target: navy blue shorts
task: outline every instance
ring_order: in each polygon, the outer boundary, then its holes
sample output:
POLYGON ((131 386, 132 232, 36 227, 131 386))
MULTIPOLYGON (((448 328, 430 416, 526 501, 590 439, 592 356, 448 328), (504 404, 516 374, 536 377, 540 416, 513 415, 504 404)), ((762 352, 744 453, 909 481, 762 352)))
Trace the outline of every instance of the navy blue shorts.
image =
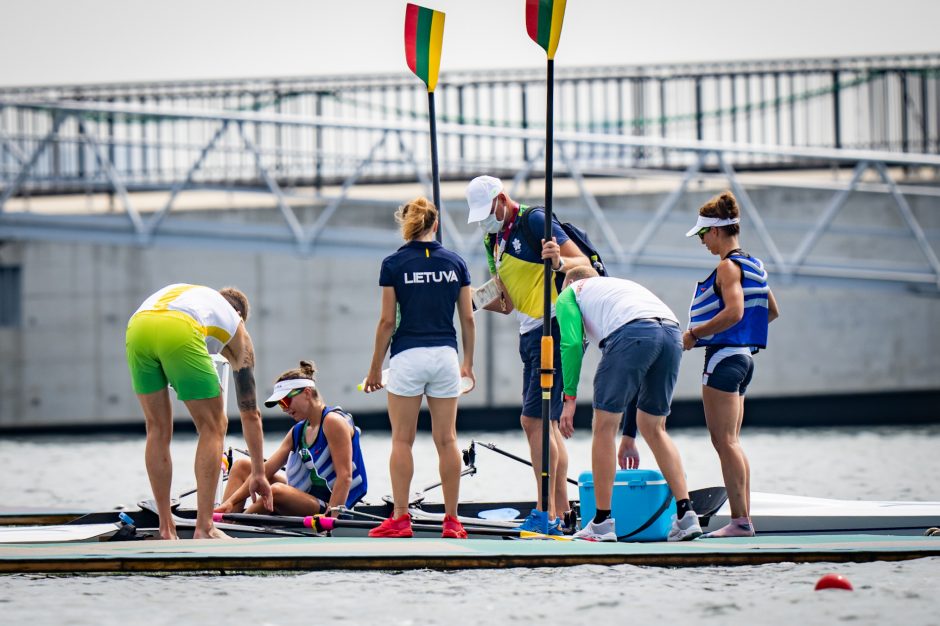
POLYGON ((747 388, 752 379, 754 368, 753 359, 747 348, 707 347, 706 352, 705 366, 703 372, 703 385, 728 393, 736 393, 741 396, 745 395, 747 388))
MULTIPOLYGON (((519 352, 523 365, 523 402, 522 415, 531 418, 541 418, 542 412, 541 385, 540 381, 542 328, 538 327, 520 336, 519 352)), ((557 321, 553 317, 551 326, 554 348, 554 362, 555 370, 551 395, 551 420, 559 421, 562 408, 563 380, 561 364, 560 343, 560 331, 557 321)))
POLYGON ((641 319, 625 324, 616 330, 601 342, 602 357, 594 379, 594 408, 614 413, 621 413, 628 410, 630 404, 635 402, 636 408, 652 415, 665 416, 669 414, 682 354, 681 331, 674 322, 641 319))

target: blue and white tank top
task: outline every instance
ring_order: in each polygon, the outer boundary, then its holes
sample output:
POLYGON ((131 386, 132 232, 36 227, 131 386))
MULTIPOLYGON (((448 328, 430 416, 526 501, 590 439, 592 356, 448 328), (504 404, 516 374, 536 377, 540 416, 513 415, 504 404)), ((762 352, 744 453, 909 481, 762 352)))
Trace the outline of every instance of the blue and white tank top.
POLYGON ((336 479, 336 474, 329 446, 322 425, 327 415, 333 411, 343 417, 354 430, 352 441, 352 480, 345 505, 351 507, 363 498, 367 491, 367 477, 360 444, 360 429, 355 426, 352 416, 340 407, 324 407, 321 416, 321 426, 313 443, 308 447, 305 442, 304 432, 307 422, 303 421, 295 424, 291 431, 293 445, 286 464, 287 479, 290 486, 310 494, 325 502, 330 500, 336 479))
MULTIPOLYGON (((769 318, 769 309, 768 296, 770 290, 767 280, 768 276, 760 259, 751 256, 742 250, 738 250, 726 257, 740 266, 742 274, 741 278, 744 297, 744 311, 742 319, 735 325, 719 333, 707 336, 700 336, 695 346, 745 346, 755 348, 765 348, 767 343, 769 318)), ((714 318, 719 312, 725 309, 725 304, 715 289, 717 267, 704 281, 697 283, 690 308, 690 321, 689 328, 692 330, 714 318)))

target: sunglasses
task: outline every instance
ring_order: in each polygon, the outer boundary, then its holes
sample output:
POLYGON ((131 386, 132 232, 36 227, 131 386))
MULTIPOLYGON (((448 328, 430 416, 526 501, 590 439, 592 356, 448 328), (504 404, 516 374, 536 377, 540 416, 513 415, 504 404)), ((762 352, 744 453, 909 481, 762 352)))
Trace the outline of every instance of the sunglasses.
POLYGON ((279 400, 278 404, 282 410, 288 410, 291 404, 293 398, 302 393, 304 388, 300 388, 289 391, 286 396, 279 400))
POLYGON ((695 234, 701 239, 699 240, 703 240, 705 235, 706 234, 710 231, 711 227, 703 227, 695 234))

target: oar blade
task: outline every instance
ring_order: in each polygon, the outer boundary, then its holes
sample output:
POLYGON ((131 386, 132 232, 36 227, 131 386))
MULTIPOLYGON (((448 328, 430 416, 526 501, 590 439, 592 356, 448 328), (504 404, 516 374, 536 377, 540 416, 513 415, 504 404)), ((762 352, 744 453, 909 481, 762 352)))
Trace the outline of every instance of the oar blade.
POLYGON ((442 48, 445 13, 410 3, 406 6, 404 38, 406 63, 411 71, 425 83, 429 93, 434 91, 438 78, 442 48))
POLYGON ((715 514, 727 500, 727 492, 725 487, 710 487, 691 491, 689 493, 694 511, 701 517, 708 517, 715 514))
POLYGON ((548 60, 554 59, 560 38, 566 5, 566 0, 526 0, 526 26, 528 35, 532 40, 546 51, 548 60))

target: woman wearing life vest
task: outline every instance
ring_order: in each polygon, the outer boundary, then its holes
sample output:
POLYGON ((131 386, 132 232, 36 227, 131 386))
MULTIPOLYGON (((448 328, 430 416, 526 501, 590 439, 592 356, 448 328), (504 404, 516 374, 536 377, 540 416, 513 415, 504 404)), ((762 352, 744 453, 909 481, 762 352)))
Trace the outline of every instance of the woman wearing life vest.
POLYGON ((711 199, 700 208, 696 225, 686 233, 687 237, 697 235, 709 252, 721 259, 717 267, 704 281, 697 283, 690 307, 690 323, 683 335, 683 348, 705 347, 705 361, 702 392, 706 420, 713 445, 718 453, 731 510, 731 523, 703 537, 753 536, 756 532, 750 520, 750 470, 748 460, 739 441, 744 412, 744 397, 754 371, 752 354, 766 347, 769 322, 778 317, 777 304, 768 284, 763 263, 740 248, 738 239, 740 215, 738 204, 732 193, 726 191, 711 199))
MULTIPOLYGON (((299 368, 286 371, 277 378, 272 395, 263 403, 269 408, 277 405, 296 422, 277 449, 265 463, 265 473, 271 484, 274 502, 274 512, 281 515, 307 515, 340 513, 334 509, 344 506, 350 508, 365 496, 368 488, 366 471, 360 445, 360 430, 355 426, 352 416, 340 407, 328 406, 316 386, 315 378, 316 368, 312 362, 301 360, 299 368), (286 474, 278 471, 286 465, 286 474)), ((234 462, 224 495, 224 502, 215 510, 222 513, 243 511, 248 492, 246 482, 251 467, 245 459, 234 462)), ((259 502, 248 506, 247 513, 263 512, 259 502)))
POLYGON ((467 534, 456 517, 461 465, 461 457, 456 441, 456 421, 457 401, 461 391, 461 377, 469 378, 473 385, 474 323, 472 309, 469 270, 461 257, 443 247, 435 238, 439 225, 437 208, 425 198, 418 198, 399 209, 395 216, 406 244, 382 262, 379 284, 382 288, 381 314, 376 333, 374 354, 363 388, 368 393, 386 386, 388 393, 387 405, 392 431, 392 450, 389 462, 394 504, 394 515, 369 532, 370 537, 411 537, 413 533, 408 512, 410 487, 414 468, 412 450, 422 398, 426 396, 432 422, 432 436, 437 449, 445 507, 442 536, 446 538, 466 538, 467 534), (456 306, 461 327, 463 363, 458 362, 456 331, 453 320, 456 306), (382 382, 382 365, 388 348, 391 354, 387 384, 382 382))

